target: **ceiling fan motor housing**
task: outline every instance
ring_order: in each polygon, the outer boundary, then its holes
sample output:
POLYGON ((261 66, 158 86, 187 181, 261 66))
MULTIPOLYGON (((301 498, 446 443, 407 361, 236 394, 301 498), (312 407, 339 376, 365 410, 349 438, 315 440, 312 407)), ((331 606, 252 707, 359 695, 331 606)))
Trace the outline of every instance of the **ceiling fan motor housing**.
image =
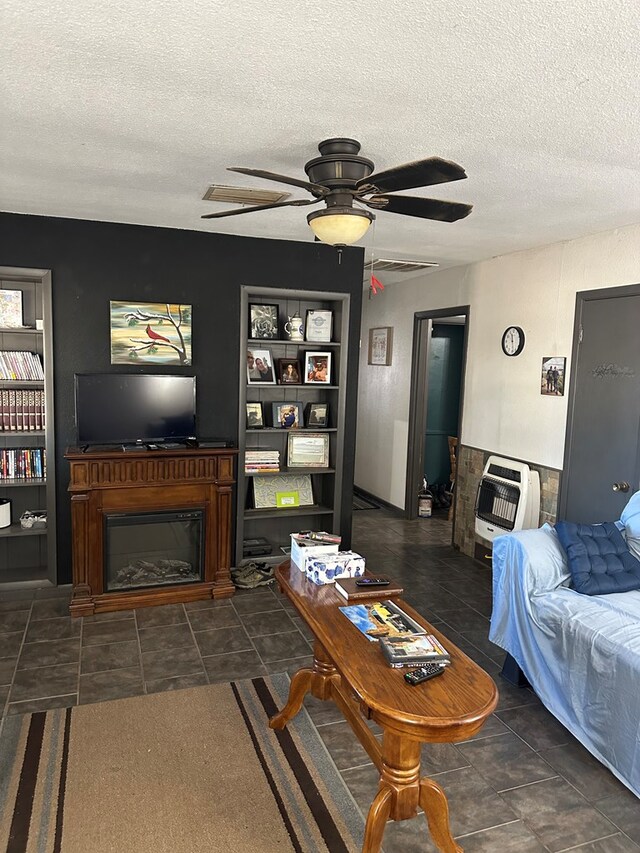
POLYGON ((305 165, 305 171, 312 182, 325 186, 331 189, 348 188, 355 188, 356 182, 372 174, 375 164, 367 158, 358 156, 361 146, 358 141, 347 138, 333 138, 325 140, 318 145, 321 156, 308 161, 305 165))

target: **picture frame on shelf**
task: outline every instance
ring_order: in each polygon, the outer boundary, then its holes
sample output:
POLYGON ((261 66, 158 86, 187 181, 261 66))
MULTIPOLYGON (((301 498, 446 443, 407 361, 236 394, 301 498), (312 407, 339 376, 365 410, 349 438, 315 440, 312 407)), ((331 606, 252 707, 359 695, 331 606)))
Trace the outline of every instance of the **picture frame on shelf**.
POLYGON ((287 465, 291 468, 305 467, 314 468, 329 468, 329 433, 313 433, 305 432, 291 432, 287 438, 287 465))
POLYGON ((266 477, 258 476, 253 478, 253 489, 254 509, 280 509, 295 508, 299 506, 308 506, 314 504, 311 474, 283 474, 266 477))
POLYGON ((259 402, 246 402, 246 429, 260 429, 264 428, 264 421, 262 404, 259 402))
POLYGON ((0 328, 23 328, 23 296, 21 290, 5 289, 0 289, 0 328))
POLYGON ((304 365, 304 384, 316 384, 331 385, 331 377, 332 353, 325 351, 307 351, 304 356, 305 360, 304 365))
POLYGON ((375 327, 369 329, 369 337, 368 364, 375 365, 390 366, 392 362, 393 327, 375 327))
POLYGON ((329 421, 329 403, 309 403, 306 408, 306 413, 305 426, 308 428, 327 428, 329 421))
POLYGON ((303 427, 303 417, 302 406, 299 401, 280 401, 276 402, 272 402, 272 422, 274 428, 291 429, 297 429, 303 427))
POLYGON ((327 343, 332 341, 332 335, 333 313, 331 310, 319 309, 308 309, 306 313, 305 334, 306 341, 310 342, 327 343))
POLYGON ((261 348, 249 347, 247 350, 247 382, 250 384, 265 384, 276 385, 276 380, 274 370, 274 364, 271 350, 267 348, 261 348))
POLYGON ((280 358, 277 360, 278 368, 277 373, 278 383, 282 385, 298 385, 302 384, 300 364, 299 360, 293 359, 280 358))
POLYGON ((277 339, 279 335, 279 306, 276 304, 263 304, 253 303, 249 305, 249 337, 256 340, 265 339, 277 339))

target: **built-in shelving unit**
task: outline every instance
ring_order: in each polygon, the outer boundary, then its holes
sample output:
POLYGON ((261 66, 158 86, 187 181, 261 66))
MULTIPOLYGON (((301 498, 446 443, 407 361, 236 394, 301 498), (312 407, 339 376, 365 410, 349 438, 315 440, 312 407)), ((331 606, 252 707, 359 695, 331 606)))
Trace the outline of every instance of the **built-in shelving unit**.
MULTIPOLYGON (((36 449, 41 448, 46 451, 46 476, 0 478, 0 498, 10 501, 11 524, 0 528, 0 588, 6 583, 45 582, 56 584, 55 500, 53 402, 53 364, 51 290, 51 273, 45 270, 0 267, 0 289, 22 292, 23 328, 0 328, 0 351, 37 353, 43 365, 45 380, 21 379, 0 379, 0 395, 5 391, 30 392, 34 390, 44 390, 45 429, 11 429, 0 422, 0 450, 36 449), (22 528, 19 518, 26 510, 47 512, 47 525, 22 528)), ((25 409, 34 403, 24 401, 25 409)), ((0 397, 6 407, 7 400, 0 397)))
POLYGON ((271 554, 257 559, 285 560, 281 548, 290 545, 290 534, 301 529, 322 529, 339 533, 342 508, 342 488, 349 316, 350 298, 348 294, 244 286, 241 293, 239 416, 239 444, 236 535, 234 564, 239 565, 251 557, 244 552, 244 539, 266 538, 272 547, 271 554), (323 468, 289 467, 287 458, 288 436, 291 430, 274 426, 270 418, 273 402, 298 402, 303 413, 309 403, 326 403, 329 408, 328 427, 306 427, 306 420, 296 430, 329 434, 329 465, 323 468), (274 477, 279 475, 310 475, 314 504, 284 508, 256 508, 254 504, 254 481, 257 476, 274 477), (247 383, 247 350, 268 350, 271 355, 271 366, 276 373, 277 359, 297 359, 302 367, 301 384, 277 384, 247 383), (330 310, 333 316, 331 342, 292 341, 284 334, 284 325, 290 317, 297 315, 305 322, 307 310, 330 310), (252 304, 278 305, 278 337, 265 339, 250 337, 250 308, 252 304), (305 352, 331 352, 331 384, 303 384, 305 352), (280 450, 280 472, 245 472, 245 450, 280 450), (261 403, 265 426, 259 429, 247 427, 246 403, 261 403))

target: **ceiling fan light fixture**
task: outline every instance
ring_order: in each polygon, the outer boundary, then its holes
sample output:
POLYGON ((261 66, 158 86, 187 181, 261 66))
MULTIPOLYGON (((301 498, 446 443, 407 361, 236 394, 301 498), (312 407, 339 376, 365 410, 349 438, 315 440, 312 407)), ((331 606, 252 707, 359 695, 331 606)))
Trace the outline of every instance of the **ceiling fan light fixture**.
POLYGON ((375 216, 367 211, 346 207, 334 207, 311 213, 307 216, 308 223, 315 236, 321 241, 333 245, 350 245, 361 239, 367 231, 375 216))

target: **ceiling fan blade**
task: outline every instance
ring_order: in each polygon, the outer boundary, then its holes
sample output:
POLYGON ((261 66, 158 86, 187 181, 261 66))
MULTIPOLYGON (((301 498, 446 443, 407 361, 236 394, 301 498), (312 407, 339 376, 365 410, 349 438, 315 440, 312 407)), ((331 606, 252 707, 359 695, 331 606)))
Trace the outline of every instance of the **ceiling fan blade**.
MULTIPOLYGON (((433 199, 408 196, 378 195, 371 197, 372 207, 387 212, 447 222, 453 222, 468 216, 472 209, 472 205, 433 199), (382 206, 378 203, 384 200, 388 202, 382 206)), ((367 205, 369 200, 359 199, 363 203, 367 205)))
POLYGON ((281 175, 267 171, 237 167, 228 167, 228 170, 255 177, 287 184, 305 189, 318 197, 324 197, 328 191, 324 186, 299 179, 281 175))
POLYGON ((245 207, 208 214, 202 215, 201 218, 206 219, 219 218, 237 215, 286 206, 303 206, 317 204, 322 199, 295 199, 295 200, 245 207))
POLYGON ((370 186, 373 191, 392 192, 400 190, 424 187, 463 179, 467 177, 463 168, 456 163, 436 157, 410 162, 387 170, 372 174, 356 183, 357 189, 365 189, 370 186))

